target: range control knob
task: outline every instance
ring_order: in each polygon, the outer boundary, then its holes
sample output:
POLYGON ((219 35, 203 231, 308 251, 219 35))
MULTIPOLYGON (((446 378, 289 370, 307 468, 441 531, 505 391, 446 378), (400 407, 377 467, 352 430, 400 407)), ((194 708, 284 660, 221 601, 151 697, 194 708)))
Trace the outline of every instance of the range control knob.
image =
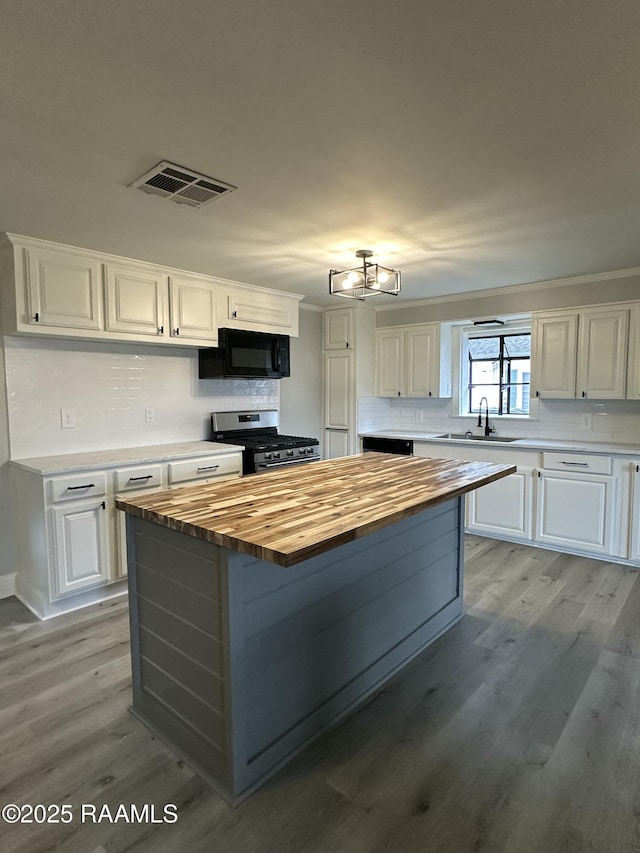
POLYGON ((272 458, 272 454, 270 453, 265 453, 264 456, 265 459, 270 459, 272 458))
POLYGON ((281 455, 280 452, 274 452, 273 454, 273 458, 275 459, 279 459, 281 455))
POLYGON ((286 450, 287 456, 291 457, 294 456, 294 451, 292 450, 286 450))

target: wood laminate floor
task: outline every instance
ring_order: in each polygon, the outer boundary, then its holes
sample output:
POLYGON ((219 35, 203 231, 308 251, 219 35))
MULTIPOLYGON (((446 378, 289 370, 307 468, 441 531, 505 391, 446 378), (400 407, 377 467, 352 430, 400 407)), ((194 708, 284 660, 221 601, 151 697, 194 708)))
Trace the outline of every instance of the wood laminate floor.
POLYGON ((40 624, 14 598, 0 601, 0 803, 71 803, 75 819, 68 825, 0 825, 0 851, 56 851, 72 853, 210 851, 217 853, 465 853, 473 851, 527 853, 640 851, 640 586, 638 573, 617 565, 471 536, 467 539, 466 616, 339 728, 319 740, 238 808, 232 810, 128 713, 130 677, 126 604, 121 600, 40 624), (157 820, 165 804, 177 805, 178 820, 175 824, 80 822, 81 803, 110 807, 153 804, 157 820))

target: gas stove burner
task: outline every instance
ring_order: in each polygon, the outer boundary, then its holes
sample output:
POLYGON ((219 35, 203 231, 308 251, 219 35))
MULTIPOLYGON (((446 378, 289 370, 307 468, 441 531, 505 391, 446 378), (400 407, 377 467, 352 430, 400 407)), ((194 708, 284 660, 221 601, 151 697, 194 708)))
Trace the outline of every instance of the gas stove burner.
POLYGON ((243 453, 243 473, 261 473, 269 469, 284 468, 293 465, 319 460, 318 439, 299 436, 279 435, 277 431, 278 423, 278 412, 274 410, 251 412, 232 412, 212 413, 213 440, 231 444, 243 445, 245 449, 243 453))

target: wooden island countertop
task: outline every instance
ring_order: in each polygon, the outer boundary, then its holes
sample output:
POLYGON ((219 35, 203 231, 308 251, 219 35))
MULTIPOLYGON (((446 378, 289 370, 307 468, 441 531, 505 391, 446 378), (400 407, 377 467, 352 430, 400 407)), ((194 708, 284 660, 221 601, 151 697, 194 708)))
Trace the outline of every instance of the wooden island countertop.
POLYGON ((317 462, 284 470, 253 475, 229 481, 188 486, 162 492, 116 499, 116 507, 134 516, 205 541, 285 567, 294 565, 515 472, 517 467, 512 465, 432 459, 377 453, 359 455, 317 462))

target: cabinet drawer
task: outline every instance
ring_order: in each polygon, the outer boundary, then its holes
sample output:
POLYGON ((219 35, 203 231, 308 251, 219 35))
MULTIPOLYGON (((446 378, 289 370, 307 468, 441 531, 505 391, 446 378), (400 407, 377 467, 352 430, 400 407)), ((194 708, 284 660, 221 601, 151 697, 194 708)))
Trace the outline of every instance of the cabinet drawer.
POLYGON ((565 471, 572 471, 576 473, 581 473, 611 474, 612 461, 610 457, 602 456, 579 454, 555 453, 543 452, 543 468, 552 470, 565 471))
POLYGON ((202 479, 209 479, 222 476, 227 476, 241 473, 241 454, 225 454, 177 462, 172 462, 168 464, 169 476, 169 483, 173 484, 202 479))
POLYGON ((49 499, 53 502, 68 500, 77 500, 86 497, 104 495, 106 491, 106 474, 102 472, 88 472, 88 473, 56 478, 49 480, 49 499))
POLYGON ((133 468, 115 470, 115 480, 116 492, 120 493, 135 490, 143 490, 147 488, 154 488, 162 485, 162 465, 158 464, 156 465, 140 466, 133 468))

